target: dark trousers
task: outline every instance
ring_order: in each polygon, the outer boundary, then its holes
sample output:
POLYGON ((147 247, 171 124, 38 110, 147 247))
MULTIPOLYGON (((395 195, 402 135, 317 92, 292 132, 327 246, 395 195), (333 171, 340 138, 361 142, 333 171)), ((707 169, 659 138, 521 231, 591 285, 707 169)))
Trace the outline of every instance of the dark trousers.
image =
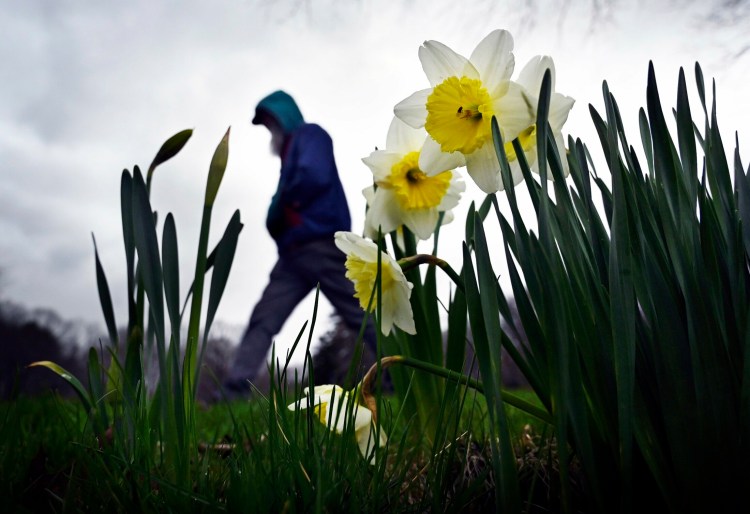
MULTIPOLYGON (((228 380, 236 384, 248 380, 253 381, 265 366, 267 354, 275 335, 279 333, 283 325, 295 308, 319 283, 321 293, 327 298, 343 321, 353 333, 358 334, 365 313, 354 296, 354 286, 345 276, 345 254, 337 248, 333 236, 306 243, 280 256, 270 275, 269 281, 260 299, 253 309, 248 326, 236 352, 228 380)), ((374 352, 376 341, 374 324, 369 321, 364 336, 365 341, 374 352)))

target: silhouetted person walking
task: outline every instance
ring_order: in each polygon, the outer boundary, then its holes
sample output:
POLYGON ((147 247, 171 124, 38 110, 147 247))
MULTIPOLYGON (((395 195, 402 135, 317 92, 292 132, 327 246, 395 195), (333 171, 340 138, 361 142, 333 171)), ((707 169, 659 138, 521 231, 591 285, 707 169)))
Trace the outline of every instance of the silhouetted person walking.
MULTIPOLYGON (((294 99, 284 91, 275 91, 258 102, 252 123, 265 126, 271 132, 271 151, 282 159, 279 182, 268 211, 266 225, 278 248, 278 260, 271 272, 268 284, 253 310, 246 330, 234 358, 224 389, 230 398, 250 393, 250 384, 262 370, 272 341, 296 306, 319 284, 322 292, 348 327, 358 334, 364 313, 354 295, 354 286, 345 276, 345 256, 334 244, 335 231, 349 231, 351 226, 350 213, 335 161, 332 140, 326 131, 317 124, 306 123, 294 99)), ((373 325, 370 321, 364 339, 374 348, 376 339, 373 325)))

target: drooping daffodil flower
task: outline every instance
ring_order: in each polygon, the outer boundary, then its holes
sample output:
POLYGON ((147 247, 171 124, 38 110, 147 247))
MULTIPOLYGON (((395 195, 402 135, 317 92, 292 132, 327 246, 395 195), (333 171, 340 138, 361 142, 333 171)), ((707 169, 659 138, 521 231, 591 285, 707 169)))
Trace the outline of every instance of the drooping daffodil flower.
POLYGON ((419 157, 419 167, 429 176, 465 165, 468 173, 481 190, 491 194, 503 189, 499 163, 495 152, 491 128, 491 119, 495 115, 504 141, 511 141, 533 123, 530 107, 521 87, 510 79, 514 68, 513 39, 510 33, 504 30, 494 30, 481 41, 468 59, 436 41, 426 41, 419 50, 419 59, 432 87, 416 92, 396 105, 394 111, 396 116, 414 128, 424 127, 429 135, 425 142, 419 157))
POLYGON ((366 233, 376 234, 379 226, 382 233, 389 233, 404 225, 421 240, 429 239, 436 228, 440 212, 448 211, 456 206, 465 187, 459 173, 454 170, 447 170, 430 176, 420 169, 419 162, 420 153, 427 135, 424 129, 414 129, 394 116, 388 131, 385 149, 372 152, 369 156, 362 159, 372 172, 375 185, 365 189, 363 193, 368 203, 368 209, 365 221, 366 233))
MULTIPOLYGON (((562 128, 575 101, 573 98, 555 92, 555 69, 553 60, 548 56, 535 56, 525 65, 520 74, 517 81, 524 89, 524 94, 528 97, 532 110, 534 121, 517 136, 531 170, 539 174, 537 146, 537 129, 535 123, 540 90, 545 72, 549 68, 551 76, 551 93, 548 122, 553 134, 563 167, 563 175, 568 176, 569 170, 562 128)), ((521 170, 512 141, 505 141, 505 150, 509 162, 514 183, 520 183, 523 179, 521 170)), ((552 174, 547 175, 552 180, 552 174)))
POLYGON ((381 269, 382 310, 379 314, 381 329, 384 335, 388 335, 394 325, 411 335, 416 333, 411 305, 409 301, 413 285, 407 280, 399 264, 388 254, 379 250, 378 246, 372 241, 350 232, 339 231, 335 233, 335 244, 347 256, 345 262, 346 276, 354 283, 355 295, 364 311, 368 309, 371 296, 375 290, 371 310, 375 310, 378 302, 376 284, 378 272, 378 252, 381 256, 381 269))
POLYGON ((337 385, 321 385, 313 388, 312 393, 309 387, 304 389, 304 397, 288 406, 288 410, 300 410, 312 408, 318 420, 329 429, 338 434, 343 434, 348 424, 353 424, 353 430, 360 452, 369 463, 374 463, 374 449, 386 445, 387 439, 383 430, 378 430, 373 421, 372 411, 355 400, 355 393, 345 390, 337 385))

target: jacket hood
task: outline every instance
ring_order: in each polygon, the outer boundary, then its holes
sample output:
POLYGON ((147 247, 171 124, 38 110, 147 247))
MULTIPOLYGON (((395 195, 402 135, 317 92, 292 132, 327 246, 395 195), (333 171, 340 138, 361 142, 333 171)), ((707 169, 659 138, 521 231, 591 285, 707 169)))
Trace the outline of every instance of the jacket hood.
POLYGON ((285 134, 289 134, 303 124, 304 120, 299 108, 293 98, 284 91, 278 90, 266 96, 257 104, 255 114, 252 123, 257 125, 262 123, 262 118, 264 114, 271 116, 279 122, 285 134))

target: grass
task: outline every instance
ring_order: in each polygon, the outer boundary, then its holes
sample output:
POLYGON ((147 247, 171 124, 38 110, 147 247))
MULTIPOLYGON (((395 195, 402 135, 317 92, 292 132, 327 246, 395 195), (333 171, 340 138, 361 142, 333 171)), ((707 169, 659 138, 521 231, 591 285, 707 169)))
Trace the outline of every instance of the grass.
MULTIPOLYGON (((428 444, 407 430, 413 419, 394 420, 401 407, 394 397, 385 398, 384 412, 391 443, 396 446, 383 466, 368 466, 355 450, 332 437, 321 424, 312 425, 312 437, 306 442, 327 444, 296 447, 309 437, 305 426, 298 426, 298 434, 286 433, 291 444, 281 444, 279 438, 287 427, 283 422, 269 424, 270 406, 264 399, 223 403, 197 410, 196 417, 198 438, 208 445, 196 454, 201 472, 188 492, 171 485, 163 468, 141 469, 121 460, 115 449, 101 444, 87 428, 87 417, 80 403, 50 392, 38 397, 22 397, 0 404, 0 493, 12 512, 120 511, 154 511, 225 512, 248 511, 261 512, 333 510, 392 511, 424 510, 440 504, 449 510, 480 511, 494 501, 493 477, 488 463, 487 420, 483 396, 469 392, 456 433, 447 434, 432 459, 416 449, 428 444), (310 486, 315 482, 328 483, 329 492, 320 496, 313 487, 300 487, 300 481, 310 486)), ((533 470, 543 464, 544 458, 530 459, 543 448, 543 423, 509 406, 508 413, 519 454, 526 456, 528 477, 544 475, 533 470)), ((525 400, 536 401, 532 392, 517 391, 525 400)))

